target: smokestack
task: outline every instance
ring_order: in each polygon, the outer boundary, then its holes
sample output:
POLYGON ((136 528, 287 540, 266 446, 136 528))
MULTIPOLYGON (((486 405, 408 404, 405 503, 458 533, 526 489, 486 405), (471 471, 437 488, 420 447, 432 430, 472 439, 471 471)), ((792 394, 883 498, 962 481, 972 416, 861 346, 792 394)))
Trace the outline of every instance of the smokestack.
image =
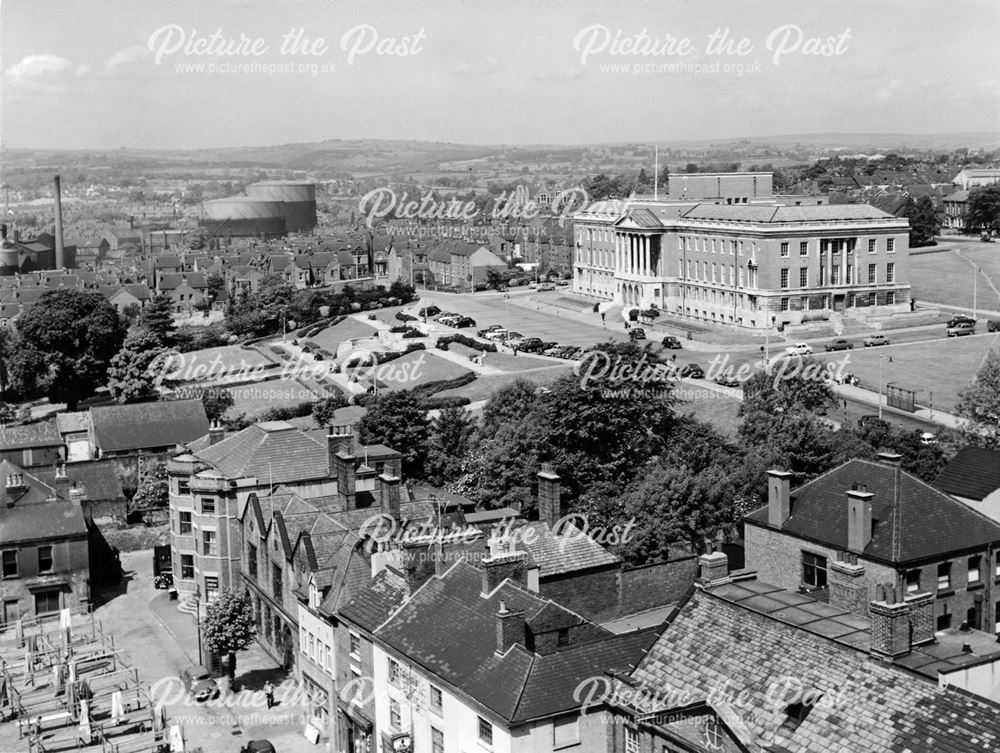
POLYGON ((63 223, 61 201, 61 188, 60 175, 54 176, 54 185, 55 201, 54 205, 55 217, 55 265, 56 269, 65 269, 65 263, 63 233, 63 223))

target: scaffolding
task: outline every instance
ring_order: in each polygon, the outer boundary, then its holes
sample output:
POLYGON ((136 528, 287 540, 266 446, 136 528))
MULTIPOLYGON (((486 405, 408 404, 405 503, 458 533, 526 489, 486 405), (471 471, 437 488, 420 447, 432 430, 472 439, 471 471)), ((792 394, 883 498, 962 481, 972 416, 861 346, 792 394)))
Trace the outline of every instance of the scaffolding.
POLYGON ((106 753, 160 753, 170 749, 165 712, 162 706, 154 707, 149 690, 123 651, 116 647, 114 635, 104 631, 100 622, 89 612, 64 610, 53 617, 21 619, 0 628, 0 722, 17 724, 17 734, 29 753, 60 753, 85 750, 106 753))

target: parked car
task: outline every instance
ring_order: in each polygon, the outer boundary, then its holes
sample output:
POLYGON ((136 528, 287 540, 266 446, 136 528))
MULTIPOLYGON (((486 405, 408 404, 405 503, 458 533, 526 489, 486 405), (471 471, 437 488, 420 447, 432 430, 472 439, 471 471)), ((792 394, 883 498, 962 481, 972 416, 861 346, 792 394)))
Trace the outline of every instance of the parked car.
POLYGON ((682 345, 680 340, 676 337, 667 335, 661 342, 663 347, 669 349, 682 349, 682 345))
POLYGON ((578 359, 583 350, 576 346, 567 346, 560 354, 558 357, 568 360, 574 360, 578 359))
POLYGON ((947 322, 946 327, 951 328, 961 323, 966 322, 974 324, 976 323, 976 319, 967 315, 959 314, 954 316, 947 322))
POLYGON ((421 317, 432 317, 436 316, 441 313, 442 310, 436 306, 432 305, 420 309, 417 314, 421 317))
POLYGON ((497 327, 484 333, 483 337, 493 341, 502 341, 509 333, 509 331, 502 327, 498 326, 497 327))
POLYGON ((568 286, 570 284, 568 280, 562 279, 557 282, 557 286, 563 287, 568 286))
POLYGON ((853 343, 845 339, 839 338, 841 339, 836 339, 827 344, 824 349, 827 352, 853 349, 853 343))
POLYGON ((735 388, 740 386, 740 382, 731 376, 726 374, 721 374, 713 380, 715 383, 726 387, 735 388))
POLYGON ((558 343, 551 341, 542 341, 542 347, 539 352, 543 353, 548 350, 549 350, 558 346, 558 343))
POLYGON ((536 289, 540 292, 551 291, 555 290, 555 285, 551 283, 540 283, 536 289))
POLYGON ((963 321, 947 329, 946 333, 948 337, 956 337, 975 334, 975 325, 973 322, 963 321))
POLYGON ((516 347, 519 342, 524 338, 523 334, 515 331, 508 331, 500 338, 501 342, 509 347, 516 347))
POLYGON ((157 589, 170 589, 173 585, 173 576, 171 572, 163 572, 155 577, 154 582, 154 587, 157 589))
POLYGON ((254 740, 247 743, 241 748, 240 753, 275 753, 275 749, 272 743, 267 740, 254 740))
POLYGON ((554 344, 547 348, 542 351, 543 355, 554 357, 559 357, 559 353, 567 349, 569 346, 554 344))
POLYGON ((476 327, 476 321, 470 317, 466 316, 461 316, 451 325, 455 327, 459 328, 476 327))
POLYGON ((629 336, 630 340, 642 340, 646 339, 646 334, 644 329, 639 327, 634 327, 629 330, 629 336))
POLYGON ((920 443, 924 445, 933 445, 937 443, 937 438, 935 434, 928 431, 923 431, 920 436, 920 443))
POLYGON ((874 334, 864 338, 863 343, 864 347, 869 347, 886 346, 890 344, 890 340, 881 334, 874 334))
POLYGON ((492 324, 485 328, 477 331, 477 336, 482 337, 487 337, 489 333, 496 330, 503 329, 502 325, 496 324, 492 324))
POLYGON ((996 320, 988 320, 987 325, 987 332, 993 332, 1000 331, 1000 321, 996 320))
POLYGON ((704 370, 697 364, 688 364, 680 369, 679 376, 683 378, 699 379, 703 379, 705 376, 704 370))
POLYGON ((539 338, 535 337, 529 337, 527 338, 523 338, 518 345, 518 349, 527 352, 541 352, 546 344, 539 338))
POLYGON ((219 696, 219 687, 211 677, 209 670, 201 665, 194 665, 184 670, 181 675, 181 679, 187 691, 198 701, 204 701, 219 696))
POLYGON ((785 354, 790 357, 812 355, 813 353, 813 349, 808 343, 798 343, 785 348, 785 354))

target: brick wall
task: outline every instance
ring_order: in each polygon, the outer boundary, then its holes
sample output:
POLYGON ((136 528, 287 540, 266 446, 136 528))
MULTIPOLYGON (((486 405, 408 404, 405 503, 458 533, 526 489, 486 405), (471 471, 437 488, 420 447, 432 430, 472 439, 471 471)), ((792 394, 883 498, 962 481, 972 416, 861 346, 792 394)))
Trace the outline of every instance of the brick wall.
POLYGON ((621 601, 619 614, 629 614, 676 602, 683 596, 693 583, 698 574, 697 556, 691 553, 664 562, 623 570, 621 576, 621 601))
POLYGON ((619 580, 618 566, 613 566, 580 574, 574 573, 567 576, 542 579, 539 584, 540 594, 592 621, 601 621, 614 618, 620 613, 619 580))

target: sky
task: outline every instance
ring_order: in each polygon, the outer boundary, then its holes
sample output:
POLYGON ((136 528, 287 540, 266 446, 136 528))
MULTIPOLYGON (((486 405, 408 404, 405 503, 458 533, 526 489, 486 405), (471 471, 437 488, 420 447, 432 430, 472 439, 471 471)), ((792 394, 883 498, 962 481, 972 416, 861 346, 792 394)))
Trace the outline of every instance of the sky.
POLYGON ((1000 4, 994 0, 766 0, 649 0, 354 0, 3 0, 0 10, 0 141, 7 148, 191 148, 270 145, 356 138, 408 139, 476 144, 563 144, 642 142, 815 133, 946 133, 1000 130, 1000 4))

